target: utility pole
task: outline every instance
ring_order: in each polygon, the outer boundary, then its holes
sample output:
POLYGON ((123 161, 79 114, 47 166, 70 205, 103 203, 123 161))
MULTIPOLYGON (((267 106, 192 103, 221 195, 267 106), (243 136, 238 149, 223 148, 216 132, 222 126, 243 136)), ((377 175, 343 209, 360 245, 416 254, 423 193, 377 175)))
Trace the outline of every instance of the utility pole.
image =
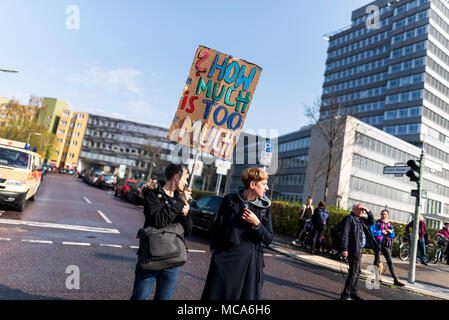
POLYGON ((410 179, 412 181, 417 182, 417 190, 415 207, 415 211, 413 219, 413 232, 411 242, 411 248, 408 281, 410 284, 414 284, 415 282, 416 258, 417 254, 417 245, 419 233, 418 231, 419 225, 419 216, 421 212, 421 207, 422 185, 423 179, 424 157, 424 150, 421 150, 420 161, 412 160, 407 161, 407 165, 411 168, 406 174, 410 179))

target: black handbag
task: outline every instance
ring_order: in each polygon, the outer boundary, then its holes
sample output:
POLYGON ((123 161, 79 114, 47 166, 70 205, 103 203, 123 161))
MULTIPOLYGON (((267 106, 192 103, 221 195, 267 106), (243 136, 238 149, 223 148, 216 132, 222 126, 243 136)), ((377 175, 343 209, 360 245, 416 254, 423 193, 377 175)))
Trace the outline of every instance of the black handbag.
POLYGON ((137 236, 140 240, 140 245, 137 253, 138 257, 138 265, 142 271, 159 271, 170 268, 178 267, 184 265, 187 261, 187 250, 184 239, 184 227, 179 223, 175 223, 159 229, 150 226, 146 228, 142 228, 138 230, 137 236))

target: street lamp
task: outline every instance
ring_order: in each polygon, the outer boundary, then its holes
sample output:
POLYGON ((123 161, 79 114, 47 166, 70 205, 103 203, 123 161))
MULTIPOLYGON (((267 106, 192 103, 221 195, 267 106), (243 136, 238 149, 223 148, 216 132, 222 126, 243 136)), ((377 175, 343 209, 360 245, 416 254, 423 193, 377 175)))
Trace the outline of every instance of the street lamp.
POLYGON ((39 133, 30 133, 27 140, 27 144, 29 144, 30 139, 32 135, 42 136, 41 135, 43 134, 39 133))
POLYGON ((2 72, 17 73, 18 73, 18 71, 13 69, 6 69, 0 68, 1 73, 2 72))

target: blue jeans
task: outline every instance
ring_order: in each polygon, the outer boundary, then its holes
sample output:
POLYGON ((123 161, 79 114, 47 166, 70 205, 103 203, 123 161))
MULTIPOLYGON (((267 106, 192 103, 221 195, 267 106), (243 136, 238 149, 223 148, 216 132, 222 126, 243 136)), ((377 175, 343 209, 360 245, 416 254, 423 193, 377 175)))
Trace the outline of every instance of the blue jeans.
POLYGON ((155 293, 154 300, 170 300, 173 292, 178 272, 178 267, 174 268, 171 268, 160 271, 152 271, 144 272, 136 269, 136 274, 135 279, 133 293, 131 300, 149 300, 152 287, 156 280, 156 289, 155 293))
POLYGON ((418 240, 418 251, 419 249, 421 263, 425 263, 427 261, 426 258, 426 250, 425 239, 423 238, 418 240))

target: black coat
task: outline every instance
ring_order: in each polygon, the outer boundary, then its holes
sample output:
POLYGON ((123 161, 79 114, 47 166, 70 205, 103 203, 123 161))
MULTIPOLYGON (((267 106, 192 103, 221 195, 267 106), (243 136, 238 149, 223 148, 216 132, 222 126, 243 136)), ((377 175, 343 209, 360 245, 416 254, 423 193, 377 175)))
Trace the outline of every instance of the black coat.
POLYGON ((375 240, 371 232, 369 227, 373 225, 375 221, 374 217, 370 210, 368 213, 368 218, 358 218, 352 213, 344 218, 342 222, 343 224, 343 232, 341 246, 341 251, 347 251, 349 255, 361 257, 362 253, 362 232, 364 232, 367 244, 373 245, 377 245, 375 240))
POLYGON ((211 260, 206 282, 201 299, 206 300, 261 300, 263 281, 263 258, 262 243, 267 246, 271 243, 273 236, 271 217, 271 204, 265 208, 259 207, 253 204, 249 204, 249 210, 256 214, 261 222, 258 228, 254 229, 252 225, 241 218, 244 206, 242 200, 237 194, 233 193, 224 197, 218 214, 216 223, 211 234, 211 250, 214 250, 211 260))

